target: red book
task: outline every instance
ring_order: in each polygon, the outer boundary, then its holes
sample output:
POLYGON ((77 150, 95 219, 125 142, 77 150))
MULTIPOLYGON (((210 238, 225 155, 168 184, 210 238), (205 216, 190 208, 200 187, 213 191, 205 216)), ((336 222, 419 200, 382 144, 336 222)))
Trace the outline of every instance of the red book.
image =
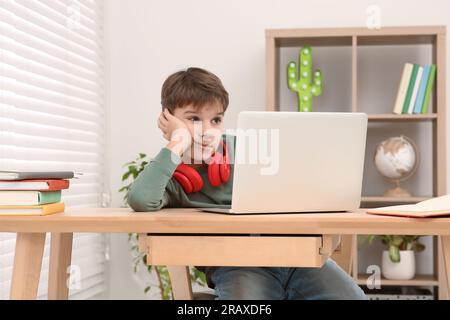
POLYGON ((13 181, 9 180, 0 180, 0 190, 24 190, 45 191, 53 191, 65 189, 69 189, 69 180, 55 179, 33 179, 31 180, 17 180, 13 181))

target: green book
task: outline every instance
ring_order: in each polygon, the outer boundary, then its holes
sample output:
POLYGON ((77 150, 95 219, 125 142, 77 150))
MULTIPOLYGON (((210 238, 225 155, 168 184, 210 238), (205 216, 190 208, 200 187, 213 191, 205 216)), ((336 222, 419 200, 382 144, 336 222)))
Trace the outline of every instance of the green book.
POLYGON ((41 192, 42 191, 32 191, 24 190, 26 191, 19 190, 21 191, 6 190, 8 191, 0 191, 0 205, 15 205, 19 206, 30 205, 39 205, 53 203, 61 201, 61 190, 41 192))
POLYGON ((418 64, 414 64, 413 66, 413 70, 412 71, 411 76, 408 87, 407 92, 403 106, 402 113, 407 115, 409 107, 411 98, 413 91, 417 75, 418 69, 419 68, 418 64))
POLYGON ((436 65, 434 64, 432 65, 431 66, 430 73, 429 75, 426 89, 423 103, 421 111, 422 115, 423 114, 428 112, 429 102, 430 102, 430 98, 434 83, 435 79, 436 69, 436 65))

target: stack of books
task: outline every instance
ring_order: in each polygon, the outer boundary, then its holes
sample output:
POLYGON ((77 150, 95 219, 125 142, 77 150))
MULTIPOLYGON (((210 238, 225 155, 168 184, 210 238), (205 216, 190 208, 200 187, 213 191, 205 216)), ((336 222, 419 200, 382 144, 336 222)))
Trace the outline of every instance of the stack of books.
POLYGON ((422 114, 427 113, 436 73, 436 67, 434 64, 421 66, 417 64, 406 63, 404 67, 394 107, 393 113, 398 114, 422 114))
POLYGON ((59 172, 28 172, 6 171, 0 171, 0 216, 9 215, 47 215, 62 212, 64 212, 65 206, 61 199, 62 190, 69 188, 69 179, 74 177, 74 173, 69 171, 59 172))

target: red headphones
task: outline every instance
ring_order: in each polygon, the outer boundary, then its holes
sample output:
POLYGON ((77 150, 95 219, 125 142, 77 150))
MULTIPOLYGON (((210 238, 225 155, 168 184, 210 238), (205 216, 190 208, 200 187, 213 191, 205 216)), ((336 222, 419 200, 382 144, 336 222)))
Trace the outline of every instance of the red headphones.
MULTIPOLYGON (((227 147, 225 143, 221 141, 219 146, 222 148, 222 152, 214 152, 211 157, 208 167, 208 178, 211 185, 217 187, 229 180, 230 174, 230 165, 227 147)), ((203 188, 203 180, 200 175, 195 169, 188 165, 181 163, 176 169, 173 176, 187 194, 197 192, 203 188)))

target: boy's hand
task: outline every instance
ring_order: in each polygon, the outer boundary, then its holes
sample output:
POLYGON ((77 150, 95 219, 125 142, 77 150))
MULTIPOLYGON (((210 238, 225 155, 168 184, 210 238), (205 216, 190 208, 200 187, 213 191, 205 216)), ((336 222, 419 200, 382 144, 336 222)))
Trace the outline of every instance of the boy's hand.
POLYGON ((192 137, 187 127, 183 121, 176 117, 171 114, 167 108, 160 114, 160 116, 158 119, 158 126, 161 130, 165 139, 169 141, 169 143, 166 147, 172 151, 180 156, 191 146, 192 141, 192 137))

